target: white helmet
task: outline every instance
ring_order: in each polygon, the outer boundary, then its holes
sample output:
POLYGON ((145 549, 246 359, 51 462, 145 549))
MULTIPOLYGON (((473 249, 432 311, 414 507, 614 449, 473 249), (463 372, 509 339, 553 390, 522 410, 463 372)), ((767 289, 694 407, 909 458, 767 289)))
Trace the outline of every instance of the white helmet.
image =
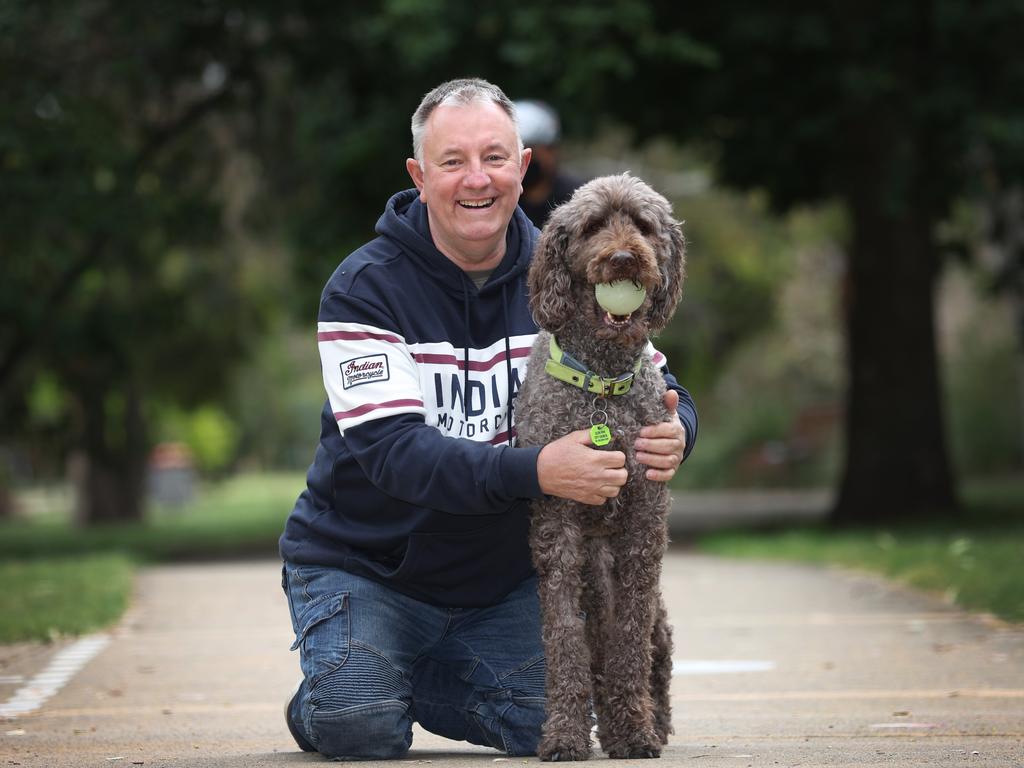
POLYGON ((553 145, 559 142, 560 135, 560 123, 557 113, 549 106, 543 102, 532 100, 520 100, 514 102, 521 140, 525 146, 542 145, 553 145))

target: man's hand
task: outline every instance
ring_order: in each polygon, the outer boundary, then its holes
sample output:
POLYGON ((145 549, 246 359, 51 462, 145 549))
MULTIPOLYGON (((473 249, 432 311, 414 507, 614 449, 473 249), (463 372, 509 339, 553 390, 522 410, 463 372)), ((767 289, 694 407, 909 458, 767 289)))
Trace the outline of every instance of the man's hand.
POLYGON ((589 430, 578 430, 548 444, 541 450, 537 462, 538 477, 543 493, 592 505, 601 505, 609 498, 615 497, 626 481, 625 454, 620 451, 595 450, 592 446, 589 430))
POLYGON ((671 416, 671 420, 643 427, 640 432, 640 436, 634 443, 637 461, 648 467, 646 474, 647 480, 667 482, 671 480, 682 461, 686 445, 686 433, 679 419, 677 411, 679 396, 676 391, 669 389, 664 396, 664 403, 671 416))

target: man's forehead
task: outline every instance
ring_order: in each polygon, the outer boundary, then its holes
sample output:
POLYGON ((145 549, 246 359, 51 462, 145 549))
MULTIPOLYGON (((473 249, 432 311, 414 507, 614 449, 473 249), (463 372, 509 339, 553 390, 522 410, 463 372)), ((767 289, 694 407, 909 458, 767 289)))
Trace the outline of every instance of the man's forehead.
POLYGON ((516 143, 514 124, 510 116, 496 104, 489 102, 474 102, 466 105, 439 105, 430 116, 425 126, 424 142, 432 145, 432 150, 444 153, 466 149, 467 142, 476 148, 482 143, 484 149, 508 148, 516 143))

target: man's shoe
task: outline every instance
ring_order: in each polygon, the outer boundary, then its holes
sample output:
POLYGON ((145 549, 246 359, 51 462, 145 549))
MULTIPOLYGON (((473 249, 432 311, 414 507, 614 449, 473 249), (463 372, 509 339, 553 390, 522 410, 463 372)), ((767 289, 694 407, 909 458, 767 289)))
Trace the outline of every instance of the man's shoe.
POLYGON ((308 752, 315 752, 316 750, 299 729, 293 716, 295 709, 300 688, 298 686, 295 691, 285 703, 284 713, 287 726, 291 735, 301 750, 308 752))

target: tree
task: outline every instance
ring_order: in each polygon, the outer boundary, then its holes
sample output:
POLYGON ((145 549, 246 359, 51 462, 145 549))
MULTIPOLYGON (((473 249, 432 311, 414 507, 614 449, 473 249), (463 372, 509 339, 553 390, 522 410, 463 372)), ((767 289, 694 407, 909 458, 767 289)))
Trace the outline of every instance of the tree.
POLYGON ((83 459, 81 513, 87 522, 138 518, 142 512, 148 412, 162 398, 194 403, 222 391, 232 364, 244 354, 247 337, 259 331, 261 311, 245 289, 243 260, 221 245, 223 196, 218 188, 237 126, 232 120, 253 82, 246 58, 250 48, 220 12, 161 3, 119 4, 8 3, 0 20, 0 164, 3 168, 3 206, 0 210, 6 276, 0 287, 0 381, 4 435, 30 430, 29 397, 42 376, 54 382, 61 401, 61 451, 79 451, 83 459))
POLYGON ((943 260, 934 230, 957 198, 972 191, 972 153, 987 152, 1000 168, 1021 168, 1024 76, 1015 32, 1022 22, 1022 0, 936 0, 911 4, 797 3, 782 10, 746 0, 686 7, 664 0, 588 2, 393 0, 378 4, 300 0, 288 4, 150 3, 10 3, 0 19, 0 161, 4 170, 3 248, 15 258, 1 289, 0 376, 5 424, 24 424, 26 395, 41 370, 56 377, 73 409, 69 430, 99 468, 110 455, 108 478, 135 476, 123 464, 139 452, 112 447, 144 442, 146 406, 155 397, 196 401, 217 392, 259 321, 259 302, 248 301, 223 248, 225 229, 217 187, 224 161, 243 149, 259 156, 266 189, 245 226, 260 233, 282 228, 296 252, 295 314, 310 322, 318 291, 338 260, 367 238, 388 194, 409 184, 400 160, 409 154, 408 117, 424 92, 451 76, 479 75, 499 83, 513 97, 543 97, 560 108, 568 134, 585 135, 607 120, 627 125, 637 141, 661 135, 718 148, 720 178, 739 187, 764 187, 779 210, 801 201, 839 199, 851 221, 846 306, 849 372, 846 467, 835 514, 838 521, 873 520, 956 508, 956 495, 945 443, 933 324, 933 288, 943 260))
POLYGON ((943 261, 936 231, 956 200, 972 191, 971 154, 982 148, 1017 168, 1024 151, 1021 132, 1024 83, 1016 32, 1024 21, 1024 6, 1021 2, 940 0, 920 3, 804 3, 781 10, 758 3, 739 2, 701 7, 686 19, 687 30, 713 47, 719 60, 713 72, 697 73, 692 106, 699 123, 720 146, 720 171, 728 183, 766 188, 779 209, 807 200, 838 199, 845 203, 851 225, 844 305, 849 376, 845 467, 833 519, 841 523, 881 521, 956 510, 957 498, 947 453, 934 330, 934 287, 943 261))

